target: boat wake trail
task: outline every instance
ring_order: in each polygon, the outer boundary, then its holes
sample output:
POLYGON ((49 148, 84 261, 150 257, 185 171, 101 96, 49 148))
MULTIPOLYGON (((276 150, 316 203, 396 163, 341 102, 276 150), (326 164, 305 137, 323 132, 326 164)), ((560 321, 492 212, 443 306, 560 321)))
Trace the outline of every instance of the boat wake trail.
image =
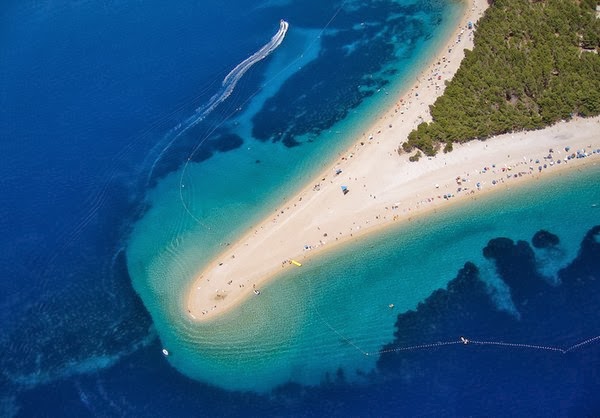
POLYGON ((206 104, 196 109, 192 116, 191 116, 171 130, 167 136, 173 135, 171 139, 160 153, 152 166, 149 175, 150 178, 154 170, 155 166, 162 156, 181 135, 191 128, 195 126, 203 120, 218 106, 229 97, 235 88, 238 82, 249 69, 255 64, 264 59, 280 46, 284 39, 289 26, 288 22, 282 19, 277 33, 262 47, 231 70, 223 80, 221 87, 217 93, 212 96, 206 104))
POLYGON ((283 41, 289 26, 288 22, 281 20, 278 32, 273 36, 271 40, 256 52, 236 66, 223 80, 221 89, 216 94, 212 96, 208 103, 202 106, 195 111, 194 115, 187 119, 184 125, 188 129, 202 120, 216 108, 221 103, 229 97, 233 91, 237 83, 246 72, 255 64, 264 59, 274 51, 283 41))

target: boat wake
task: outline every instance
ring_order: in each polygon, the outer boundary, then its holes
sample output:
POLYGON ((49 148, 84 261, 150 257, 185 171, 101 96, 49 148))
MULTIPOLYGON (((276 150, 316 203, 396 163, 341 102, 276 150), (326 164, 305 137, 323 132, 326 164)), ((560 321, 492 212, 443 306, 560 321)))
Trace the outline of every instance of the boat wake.
POLYGON ((182 134, 202 121, 216 108, 230 96, 234 90, 238 82, 249 69, 254 65, 267 57, 280 46, 284 39, 289 26, 288 22, 282 19, 277 33, 263 46, 257 51, 240 63, 226 75, 222 82, 221 87, 218 92, 211 97, 207 103, 195 110, 193 114, 184 121, 171 130, 167 136, 173 136, 166 146, 163 148, 153 164, 149 174, 150 179, 156 165, 163 155, 182 134))
POLYGON ((221 89, 216 94, 212 96, 208 103, 202 106, 195 111, 194 115, 184 122, 185 129, 189 129, 202 120, 216 108, 221 103, 229 97, 233 91, 237 83, 246 72, 255 64, 264 59, 274 51, 283 41, 289 26, 288 22, 281 20, 278 32, 273 36, 271 40, 256 52, 236 66, 223 80, 221 89))

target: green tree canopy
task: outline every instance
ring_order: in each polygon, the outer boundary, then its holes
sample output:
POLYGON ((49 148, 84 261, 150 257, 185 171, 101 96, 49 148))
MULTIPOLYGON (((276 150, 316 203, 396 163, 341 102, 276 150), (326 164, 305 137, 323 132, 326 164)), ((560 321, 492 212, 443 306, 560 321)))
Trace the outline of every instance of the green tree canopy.
POLYGON ((596 1, 552 0, 531 2, 523 0, 495 0, 478 23, 472 51, 466 50, 465 57, 453 79, 447 83, 445 91, 430 108, 433 122, 420 124, 401 146, 406 152, 417 148, 427 155, 433 155, 444 145, 444 151, 452 150, 452 144, 514 131, 539 129, 575 115, 586 116, 600 115, 600 21, 595 15, 596 1))

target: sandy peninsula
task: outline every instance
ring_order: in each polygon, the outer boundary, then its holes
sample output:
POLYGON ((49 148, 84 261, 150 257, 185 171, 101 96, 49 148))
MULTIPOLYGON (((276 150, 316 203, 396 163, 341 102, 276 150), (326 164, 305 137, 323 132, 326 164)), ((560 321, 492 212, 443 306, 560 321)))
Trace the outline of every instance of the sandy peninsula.
POLYGON ((189 289, 186 309, 189 316, 196 321, 207 321, 225 312, 250 297, 255 297, 266 282, 285 269, 302 267, 297 265, 310 263, 311 258, 342 243, 434 211, 455 203, 467 201, 485 193, 499 192, 520 183, 586 164, 600 164, 600 153, 595 152, 600 146, 600 117, 564 122, 540 131, 515 133, 455 146, 453 152, 411 163, 406 154, 398 155, 397 148, 419 122, 430 120, 428 108, 444 90, 444 82, 454 75, 464 55, 463 49, 472 49, 474 32, 467 27, 468 21, 477 22, 487 7, 486 0, 474 0, 469 2, 465 13, 451 39, 411 88, 399 93, 395 104, 367 131, 357 138, 354 145, 308 185, 210 263, 198 275, 189 289))

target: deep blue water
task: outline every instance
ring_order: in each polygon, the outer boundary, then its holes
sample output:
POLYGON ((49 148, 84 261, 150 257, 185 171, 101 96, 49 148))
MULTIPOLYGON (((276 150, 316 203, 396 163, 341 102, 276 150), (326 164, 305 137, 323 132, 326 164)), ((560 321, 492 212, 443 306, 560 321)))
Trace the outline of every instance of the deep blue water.
MULTIPOLYGON (((598 345, 592 342, 565 353, 546 349, 464 344, 400 351, 395 348, 457 339, 461 334, 472 340, 522 342, 565 349, 600 333, 596 314, 600 273, 597 222, 578 227, 590 233, 561 241, 562 246, 583 247, 577 259, 563 263, 560 286, 547 286, 533 267, 530 245, 500 240, 472 251, 486 254, 510 289, 519 317, 499 311, 487 294, 474 264, 448 274, 453 280, 413 310, 398 313, 398 331, 375 367, 360 385, 346 380, 343 372, 323 377, 322 383, 308 386, 291 383, 264 394, 230 391, 185 377, 164 359, 154 319, 132 286, 126 248, 133 227, 149 210, 148 191, 188 160, 214 166, 218 156, 257 146, 265 155, 252 155, 251 164, 273 166, 267 154, 284 155, 287 149, 302 148, 307 157, 298 170, 340 144, 322 145, 322 134, 402 76, 394 66, 400 59, 418 63, 422 46, 457 6, 443 2, 345 2, 325 1, 209 2, 39 1, 9 1, 0 6, 0 228, 0 340, 4 355, 0 359, 0 415, 36 416, 339 415, 598 415, 599 364, 598 345), (173 130, 213 96, 227 72, 271 39, 282 17, 289 21, 292 28, 280 50, 251 69, 219 109, 167 146, 178 132, 173 130), (260 100, 250 101, 274 85, 272 93, 260 100), (291 63, 303 69, 286 72, 291 63), (269 71, 283 74, 278 80, 269 71)), ((276 180, 265 186, 265 195, 277 190, 276 180)), ((280 175, 285 181, 294 174, 283 167, 280 175)), ((558 256, 549 249, 546 262, 558 256)))

